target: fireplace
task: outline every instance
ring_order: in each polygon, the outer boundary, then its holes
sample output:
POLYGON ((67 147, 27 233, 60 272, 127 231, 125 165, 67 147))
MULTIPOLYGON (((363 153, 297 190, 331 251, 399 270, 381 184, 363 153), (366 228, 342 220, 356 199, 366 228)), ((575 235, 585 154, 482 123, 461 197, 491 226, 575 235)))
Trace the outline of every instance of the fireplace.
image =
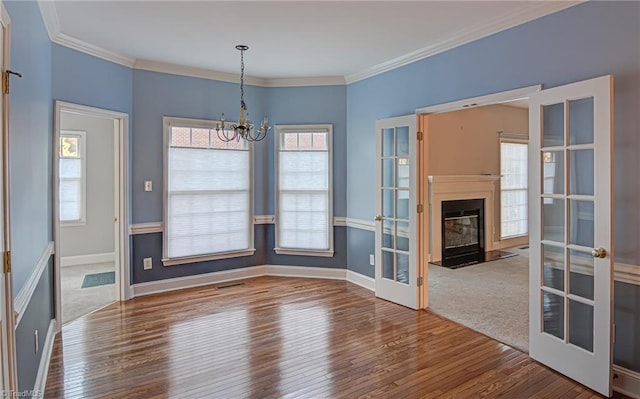
POLYGON ((485 207, 484 199, 471 199, 469 200, 462 200, 442 201, 442 256, 441 265, 452 268, 458 267, 472 263, 483 262, 485 258, 484 205, 485 207))

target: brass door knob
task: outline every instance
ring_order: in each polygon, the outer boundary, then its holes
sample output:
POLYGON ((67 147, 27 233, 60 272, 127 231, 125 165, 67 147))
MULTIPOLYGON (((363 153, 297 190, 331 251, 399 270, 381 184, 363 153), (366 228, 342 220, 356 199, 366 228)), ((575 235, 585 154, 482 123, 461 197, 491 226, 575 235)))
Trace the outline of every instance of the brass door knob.
POLYGON ((607 252, 604 248, 598 247, 600 248, 594 248, 591 253, 594 258, 605 258, 607 254, 607 252))
POLYGON ((374 221, 380 221, 382 220, 382 216, 381 215, 377 215, 374 217, 374 221))

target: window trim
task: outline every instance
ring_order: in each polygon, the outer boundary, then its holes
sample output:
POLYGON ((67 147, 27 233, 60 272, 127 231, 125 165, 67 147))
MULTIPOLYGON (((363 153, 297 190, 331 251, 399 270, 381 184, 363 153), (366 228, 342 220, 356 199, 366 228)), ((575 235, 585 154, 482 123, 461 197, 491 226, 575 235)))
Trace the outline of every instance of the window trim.
MULTIPOLYGON (((87 206, 86 185, 87 187, 86 178, 86 166, 87 162, 86 149, 86 131, 74 130, 60 130, 58 141, 65 137, 79 137, 79 146, 81 166, 80 189, 80 208, 81 206, 80 215, 80 219, 74 220, 61 220, 58 215, 58 219, 61 227, 77 227, 86 225, 86 210, 87 206)), ((58 152, 58 163, 64 158, 58 152)), ((58 171, 58 178, 61 182, 60 174, 58 171)), ((58 190, 60 190, 60 183, 59 185, 58 190)), ((61 148, 59 143, 58 146, 61 148)))
MULTIPOLYGON (((529 138, 527 134, 514 133, 500 132, 499 148, 500 158, 500 168, 502 169, 502 143, 521 144, 527 145, 527 157, 529 157, 529 138)), ((503 208, 502 199, 502 192, 505 191, 500 183, 500 240, 507 240, 525 237, 528 237, 529 233, 529 228, 526 233, 504 236, 502 229, 502 212, 503 208)), ((527 200, 530 187, 529 186, 529 179, 527 179, 527 200)), ((527 215, 527 228, 529 226, 530 222, 528 212, 527 215)), ((526 175, 529 176, 529 170, 526 175)), ((527 160, 527 168, 528 166, 528 158, 527 160)), ((530 206, 527 203, 527 208, 530 206)))
POLYGON ((167 256, 167 242, 166 238, 169 226, 168 219, 168 158, 171 130, 171 126, 214 129, 219 121, 173 117, 163 116, 163 217, 162 262, 164 266, 172 266, 200 262, 233 258, 253 255, 256 251, 255 247, 254 232, 254 165, 253 146, 251 142, 248 143, 249 161, 249 220, 247 225, 249 232, 249 249, 230 251, 207 254, 171 258, 167 256))
POLYGON ((275 173, 274 184, 275 206, 274 222, 275 230, 275 245, 274 250, 275 254, 323 257, 334 257, 334 228, 333 199, 334 195, 333 188, 333 124, 306 124, 304 125, 276 125, 274 129, 275 133, 274 138, 274 169, 275 173), (327 131, 328 171, 329 175, 328 184, 328 237, 329 247, 325 250, 294 248, 286 248, 279 245, 280 240, 279 235, 278 221, 279 209, 279 156, 281 144, 280 136, 284 133, 294 133, 317 132, 320 131, 327 131))

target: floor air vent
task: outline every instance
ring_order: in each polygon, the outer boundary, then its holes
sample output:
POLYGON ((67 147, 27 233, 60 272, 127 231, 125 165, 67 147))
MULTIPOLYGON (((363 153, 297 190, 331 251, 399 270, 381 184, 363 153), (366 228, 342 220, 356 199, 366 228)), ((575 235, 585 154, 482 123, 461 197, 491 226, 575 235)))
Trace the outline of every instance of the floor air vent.
POLYGON ((239 282, 241 283, 234 283, 224 284, 216 286, 216 289, 220 290, 225 289, 242 286, 246 285, 245 284, 244 282, 239 282))

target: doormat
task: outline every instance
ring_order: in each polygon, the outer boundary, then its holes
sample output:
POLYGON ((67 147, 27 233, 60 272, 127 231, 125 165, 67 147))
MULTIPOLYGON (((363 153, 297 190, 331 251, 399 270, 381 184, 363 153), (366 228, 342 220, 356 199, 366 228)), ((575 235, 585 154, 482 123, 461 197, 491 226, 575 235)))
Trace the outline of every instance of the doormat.
POLYGON ((82 283, 81 288, 86 288, 104 285, 113 284, 115 283, 115 271, 110 272, 106 272, 90 274, 85 275, 82 283))

